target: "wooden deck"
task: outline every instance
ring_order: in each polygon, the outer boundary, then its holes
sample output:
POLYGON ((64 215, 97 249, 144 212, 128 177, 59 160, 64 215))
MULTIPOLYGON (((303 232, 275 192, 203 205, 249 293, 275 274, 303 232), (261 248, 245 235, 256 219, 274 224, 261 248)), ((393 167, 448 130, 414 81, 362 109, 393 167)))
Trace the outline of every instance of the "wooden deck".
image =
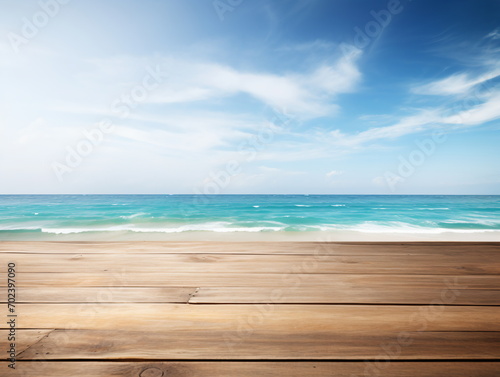
POLYGON ((60 377, 77 376, 109 377, 268 376, 306 377, 333 376, 382 376, 397 377, 434 376, 500 376, 500 243, 301 243, 118 242, 110 243, 0 242, 0 290, 1 306, 0 351, 8 356, 7 267, 11 261, 16 264, 16 370, 9 369, 7 361, 0 361, 0 376, 60 377))

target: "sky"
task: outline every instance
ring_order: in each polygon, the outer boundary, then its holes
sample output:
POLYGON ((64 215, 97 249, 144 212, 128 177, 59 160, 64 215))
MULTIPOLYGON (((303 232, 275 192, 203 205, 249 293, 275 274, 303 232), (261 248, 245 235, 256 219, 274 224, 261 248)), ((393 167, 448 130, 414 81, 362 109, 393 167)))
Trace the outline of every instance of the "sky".
POLYGON ((399 0, 137 0, 0 0, 0 194, 453 194, 500 194, 500 2, 493 0, 399 0))

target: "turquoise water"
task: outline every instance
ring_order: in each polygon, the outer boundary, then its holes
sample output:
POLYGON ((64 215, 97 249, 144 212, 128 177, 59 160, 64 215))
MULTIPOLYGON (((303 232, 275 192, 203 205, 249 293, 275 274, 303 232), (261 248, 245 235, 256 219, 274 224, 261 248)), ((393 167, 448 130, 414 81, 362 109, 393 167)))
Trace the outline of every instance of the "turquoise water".
POLYGON ((32 238, 38 234, 43 235, 142 233, 225 232, 297 232, 320 231, 352 231, 364 233, 411 233, 434 234, 449 232, 462 233, 491 232, 500 230, 500 196, 393 196, 347 195, 219 195, 211 196, 177 195, 5 195, 0 197, 0 239, 18 239, 28 234, 32 238))

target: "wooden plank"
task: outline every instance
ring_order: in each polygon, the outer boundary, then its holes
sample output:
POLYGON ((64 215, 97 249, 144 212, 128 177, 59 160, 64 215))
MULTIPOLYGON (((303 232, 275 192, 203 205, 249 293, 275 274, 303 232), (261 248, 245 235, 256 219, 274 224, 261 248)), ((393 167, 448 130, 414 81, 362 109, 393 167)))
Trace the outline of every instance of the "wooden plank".
MULTIPOLYGON (((18 328, 42 328, 102 330, 170 331, 203 332, 209 330, 236 331, 247 322, 256 330, 286 335, 291 329, 307 334, 342 331, 351 333, 376 330, 381 331, 417 331, 423 329, 427 331, 500 331, 500 307, 494 306, 441 306, 438 299, 430 305, 422 306, 358 305, 274 305, 270 304, 252 305, 201 305, 145 303, 141 304, 104 303, 72 304, 18 304, 18 328)), ((0 328, 7 328, 6 323, 0 323, 0 328)))
MULTIPOLYGON (((159 303, 187 303, 192 295, 198 289, 194 287, 170 288, 157 288, 149 287, 145 288, 127 287, 59 287, 55 288, 51 287, 32 288, 21 287, 17 289, 17 295, 16 299, 17 303, 103 303, 107 302, 124 303, 144 303, 148 302, 159 303)), ((6 302, 7 290, 0 290, 0 302, 6 302)))
MULTIPOLYGON (((402 369, 394 370, 394 376, 415 375, 415 369, 402 360, 500 360, 500 256, 498 243, 379 243, 331 243, 318 250, 318 243, 110 243, 32 243, 0 243, 0 265, 13 260, 17 263, 18 358, 27 376, 44 376, 35 368, 27 371, 28 366, 41 363, 24 361, 35 360, 71 360, 72 367, 87 365, 76 360, 101 360, 95 372, 141 375, 155 373, 171 375, 245 375, 234 369, 213 369, 213 365, 239 366, 253 375, 272 375, 272 371, 250 369, 251 365, 240 361, 262 360, 293 360, 296 366, 315 360, 336 360, 347 368, 341 373, 366 375, 364 360, 385 360, 389 355, 402 369), (131 360, 191 360, 178 369, 169 364, 145 364, 131 360), (201 368, 189 369, 195 359, 221 360, 201 368), (163 365, 148 370, 144 365, 163 365), (114 360, 108 369, 105 360, 114 360)), ((431 362, 420 367, 436 376, 478 373, 476 369, 458 368, 452 363, 431 362)), ((303 369, 288 366, 278 370, 281 375, 300 371, 301 375, 335 375, 319 368, 303 369)), ((45 373, 74 374, 64 362, 58 362, 45 373)), ((7 349, 7 323, 0 323, 0 349, 7 349)), ((478 363, 472 365, 497 368, 498 363, 478 363)), ((6 291, 4 287, 0 292, 0 300, 5 301, 6 291)), ((392 375, 385 368, 380 375, 392 375)))
MULTIPOLYGON (((370 288, 323 289, 316 287, 294 287, 288 288, 264 287, 189 287, 174 288, 148 287, 113 287, 22 287, 17 290, 17 303, 148 303, 229 304, 233 303, 242 304, 262 303, 287 304, 398 304, 425 305, 444 296, 443 305, 500 305, 500 290, 468 289, 455 289, 452 296, 443 287, 439 289, 431 288, 370 288), (450 300, 446 299, 449 294, 450 300)), ((7 290, 0 290, 0 303, 6 303, 7 290)))
POLYGON ((257 376, 274 377, 286 376, 291 377, 361 377, 382 375, 386 377, 415 377, 418 370, 418 376, 425 377, 439 377, 443 376, 464 377, 497 377, 500 369, 500 362, 435 362, 429 363, 421 362, 377 361, 362 362, 192 362, 53 362, 49 361, 39 362, 18 362, 17 371, 8 371, 6 366, 7 362, 0 362, 0 370, 6 371, 6 376, 66 377, 70 376, 89 377, 228 377, 253 377, 257 376), (35 370, 37 374, 27 374, 35 370))
MULTIPOLYGON (((15 336, 16 352, 17 354, 21 353, 31 346, 35 344, 48 335, 54 329, 22 329, 16 328, 15 336)), ((10 332, 7 330, 0 330, 0 350, 5 354, 5 358, 1 357, 3 359, 7 358, 10 345, 12 341, 8 339, 10 332)))
MULTIPOLYGON (((46 273, 35 273, 24 272, 17 275, 16 280, 20 287, 53 287, 62 286, 66 287, 77 286, 100 287, 121 286, 160 287, 185 287, 190 286, 203 287, 282 287, 291 289, 295 287, 316 287, 324 289, 372 288, 377 289, 396 287, 403 289, 421 288, 442 289, 451 283, 467 289, 500 289, 500 276, 494 275, 408 275, 386 274, 330 274, 284 273, 280 274, 252 273, 235 273, 229 272, 217 273, 202 271, 197 273, 159 272, 146 273, 129 271, 125 269, 117 272, 90 271, 74 273, 70 272, 46 273)), ((0 285, 5 287, 7 281, 1 280, 0 285)))
POLYGON ((396 358, 406 360, 429 360, 474 359, 483 360, 500 359, 500 332, 428 332, 348 333, 344 332, 330 333, 296 333, 292 327, 286 334, 280 333, 254 331, 249 336, 237 338, 237 332, 229 333, 208 329, 204 332, 174 331, 170 332, 156 331, 119 331, 55 330, 18 356, 19 360, 53 359, 60 360, 82 359, 95 360, 118 359, 163 360, 193 360, 200 359, 223 360, 361 360, 381 358, 388 354, 396 358))
POLYGON ((441 287, 440 289, 418 288, 413 287, 407 288, 400 287, 384 288, 357 288, 335 289, 320 289, 316 287, 299 287, 285 288, 267 287, 263 288, 259 287, 200 287, 188 302, 192 304, 216 304, 241 303, 241 304, 264 303, 273 302, 277 304, 406 304, 415 304, 426 305, 443 296, 442 304, 447 305, 500 305, 500 290, 458 289, 453 291, 453 300, 446 300, 448 293, 441 287))
POLYGON ((118 272, 122 270, 142 272, 187 272, 196 273, 207 270, 220 273, 227 272, 283 273, 292 272, 304 273, 391 274, 424 274, 432 272, 433 275, 500 275, 500 259, 496 254, 479 259, 473 256, 464 255, 460 258, 447 255, 341 256, 306 257, 295 255, 227 255, 205 254, 150 254, 146 257, 140 254, 57 254, 57 258, 46 254, 0 254, 0 265, 6 265, 10 262, 16 262, 19 272, 52 272, 69 271, 74 272, 97 271, 111 271, 118 272))
POLYGON ((174 241, 155 241, 105 242, 77 241, 66 242, 56 241, 1 241, 0 246, 0 253, 16 253, 20 252, 35 253, 135 253, 198 254, 283 254, 351 255, 382 255, 435 254, 463 254, 478 253, 485 254, 500 253, 500 244, 490 242, 379 242, 375 243, 361 242, 210 242, 174 241))

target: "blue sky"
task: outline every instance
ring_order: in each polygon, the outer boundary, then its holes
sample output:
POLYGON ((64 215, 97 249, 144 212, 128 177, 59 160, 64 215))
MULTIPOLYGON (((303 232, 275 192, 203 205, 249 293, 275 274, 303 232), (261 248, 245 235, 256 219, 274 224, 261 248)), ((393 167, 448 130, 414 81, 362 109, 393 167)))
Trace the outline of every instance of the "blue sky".
POLYGON ((484 0, 471 1, 235 0, 106 1, 60 0, 22 1, 0 0, 0 193, 186 193, 449 194, 500 194, 500 86, 500 2, 484 0))

